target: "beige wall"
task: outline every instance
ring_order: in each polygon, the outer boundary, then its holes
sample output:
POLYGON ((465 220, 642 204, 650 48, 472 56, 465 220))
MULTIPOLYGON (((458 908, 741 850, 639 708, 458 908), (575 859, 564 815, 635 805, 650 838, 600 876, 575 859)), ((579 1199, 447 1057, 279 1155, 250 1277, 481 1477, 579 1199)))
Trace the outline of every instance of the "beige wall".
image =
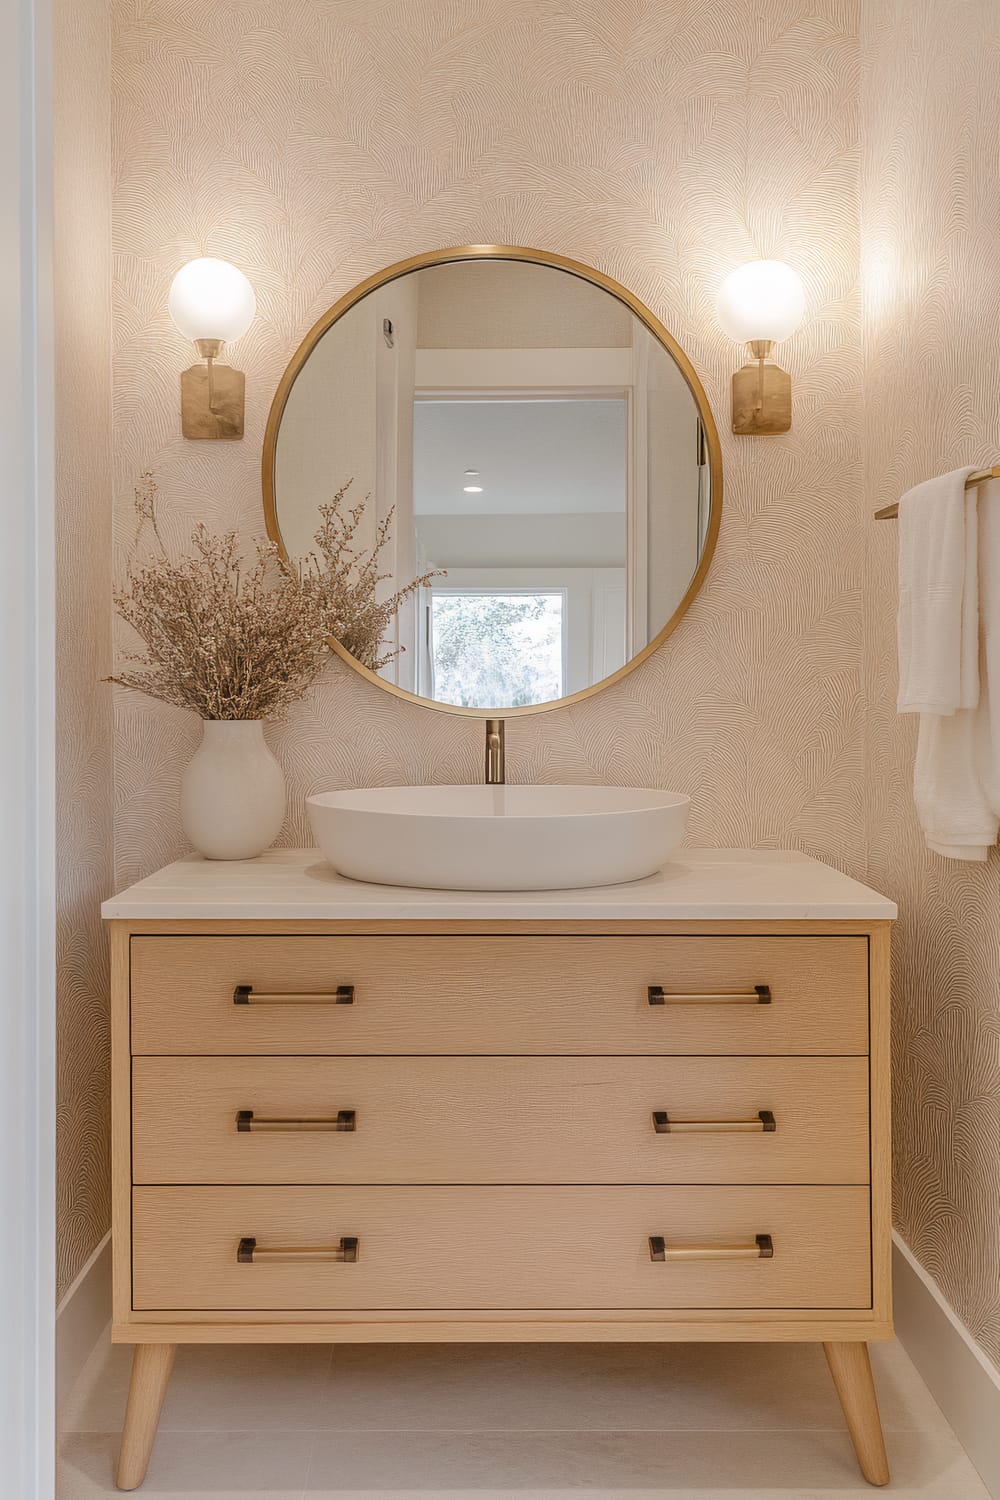
MULTIPOLYGON (((862 200, 866 375, 865 383, 867 508, 870 512, 918 480, 965 463, 988 464, 1000 458, 1000 255, 997 238, 997 142, 1000 137, 1000 15, 995 0, 937 0, 933 7, 908 0, 866 0, 862 200)), ((1000 1358, 1000 856, 978 867, 948 861, 925 851, 910 796, 916 721, 895 716, 896 527, 871 522, 866 586, 870 731, 869 880, 899 901, 893 1018, 896 1218, 906 1240, 990 1356, 1000 1358)))
POLYGON ((593 285, 557 269, 524 262, 479 261, 430 267, 418 272, 418 348, 628 348, 632 342, 632 316, 626 306, 593 285))
MULTIPOLYGON (((372 270, 419 250, 468 242, 510 241, 574 255, 621 280, 651 306, 693 358, 723 430, 727 509, 709 583, 668 649, 592 703, 508 724, 508 774, 520 780, 616 781, 684 788, 694 794, 693 842, 800 846, 857 873, 865 865, 862 823, 860 337, 857 285, 857 22, 851 0, 764 0, 758 5, 635 6, 628 0, 576 0, 556 8, 528 0, 302 6, 266 0, 249 7, 118 3, 115 8, 115 465, 119 545, 131 535, 130 491, 137 472, 157 470, 169 536, 179 545, 196 520, 261 534, 259 454, 270 397, 297 342, 322 310, 372 270), (177 374, 191 359, 165 310, 170 278, 183 260, 203 252, 234 260, 256 286, 260 315, 231 356, 248 374, 247 438, 240 444, 191 444, 178 435, 177 374), (721 277, 746 258, 785 255, 805 276, 809 316, 786 356, 796 378, 796 426, 789 436, 760 443, 727 435, 729 375, 739 355, 716 327, 712 304, 721 277)), ((396 702, 335 662, 315 695, 268 735, 289 776, 288 843, 308 840, 303 794, 344 784, 477 779, 481 764, 481 724, 396 702)), ((192 718, 123 693, 118 696, 116 874, 121 885, 168 861, 184 848, 177 816, 178 777, 200 734, 192 718)))
MULTIPOLYGON (((995 457, 1000 426, 995 243, 982 164, 996 138, 997 39, 988 35, 993 0, 866 0, 866 163, 861 187, 866 292, 866 484, 862 485, 857 221, 857 5, 835 0, 766 0, 759 6, 632 7, 626 0, 578 0, 557 9, 522 0, 295 8, 263 0, 251 10, 115 3, 115 466, 119 544, 131 536, 131 483, 146 466, 159 474, 167 530, 178 544, 198 519, 260 535, 259 458, 266 408, 287 358, 318 313, 370 271, 420 249, 501 239, 568 253, 611 273, 645 299, 692 356, 723 430, 727 501, 718 552, 706 589, 667 650, 593 703, 509 725, 508 767, 516 779, 617 780, 682 787, 695 795, 692 842, 798 846, 862 875, 899 898, 896 1018, 897 1203, 900 1228, 988 1351, 997 1356, 998 1299, 996 1097, 998 863, 964 870, 923 853, 911 809, 912 726, 893 714, 894 527, 865 525, 867 513, 912 481, 954 463, 995 457), (187 445, 178 434, 176 377, 191 356, 166 316, 166 293, 175 268, 196 253, 218 253, 244 267, 258 291, 260 316, 232 357, 248 374, 248 436, 241 445, 187 445), (736 356, 713 322, 713 292, 728 269, 755 254, 787 257, 806 278, 808 319, 783 358, 795 377, 795 425, 788 437, 759 442, 728 436, 728 377, 736 356)), ((270 734, 290 780, 289 843, 307 839, 302 795, 324 785, 475 778, 480 760, 479 727, 391 701, 334 663, 313 698, 270 734)), ((176 811, 179 774, 199 735, 190 718, 122 693, 118 699, 117 883, 133 880, 183 849, 176 811)))
POLYGON ((60 1295, 74 1279, 109 1227, 108 969, 106 940, 97 908, 112 886, 112 777, 113 743, 110 689, 99 684, 111 663, 110 242, 111 210, 109 0, 58 0, 54 13, 56 417, 57 576, 58 1103, 58 1287, 60 1295))

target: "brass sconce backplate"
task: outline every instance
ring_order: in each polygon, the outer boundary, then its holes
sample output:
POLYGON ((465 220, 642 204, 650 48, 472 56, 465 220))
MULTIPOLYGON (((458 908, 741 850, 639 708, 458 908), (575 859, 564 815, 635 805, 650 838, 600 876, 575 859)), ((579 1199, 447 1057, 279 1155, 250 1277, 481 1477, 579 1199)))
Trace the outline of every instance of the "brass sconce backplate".
POLYGON ((762 360, 742 366, 732 377, 732 432, 738 435, 771 435, 787 432, 791 426, 791 379, 789 374, 776 365, 762 360))
POLYGON ((241 371, 213 363, 195 364, 181 374, 182 433, 186 439, 241 439, 244 435, 245 374, 241 371))

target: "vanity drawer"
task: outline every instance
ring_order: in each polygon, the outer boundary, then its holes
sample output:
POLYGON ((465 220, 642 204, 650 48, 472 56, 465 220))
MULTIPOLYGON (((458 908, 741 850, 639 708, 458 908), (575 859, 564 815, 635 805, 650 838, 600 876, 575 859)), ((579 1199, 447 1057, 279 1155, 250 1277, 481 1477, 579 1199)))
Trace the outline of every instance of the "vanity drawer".
POLYGON ((864 1054, 868 1046, 868 948, 865 936, 621 936, 588 933, 579 935, 307 936, 134 936, 131 940, 131 1008, 133 1051, 139 1054, 514 1054, 864 1054), (770 1003, 758 1003, 757 986, 770 1003), (313 1003, 287 998, 305 994, 313 1003))
POLYGON ((867 1058, 458 1057, 212 1058, 137 1057, 133 1064, 133 1180, 138 1183, 796 1183, 865 1183, 869 1175, 867 1058))
POLYGON ((859 1308, 870 1306, 869 1193, 864 1187, 557 1187, 141 1187, 133 1190, 133 1306, 144 1311, 356 1311, 382 1309, 859 1308), (773 1255, 762 1259, 755 1240, 769 1234, 773 1255), (344 1240, 357 1239, 357 1260, 339 1258, 351 1250, 344 1240), (663 1259, 653 1259, 655 1236, 663 1237, 663 1259))

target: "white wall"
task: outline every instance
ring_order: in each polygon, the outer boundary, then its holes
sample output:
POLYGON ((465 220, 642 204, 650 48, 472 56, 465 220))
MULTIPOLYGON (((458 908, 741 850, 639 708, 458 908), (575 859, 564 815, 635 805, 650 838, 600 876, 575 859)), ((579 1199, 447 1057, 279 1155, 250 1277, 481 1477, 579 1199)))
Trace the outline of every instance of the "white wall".
POLYGON ((649 351, 646 362, 647 440, 647 584, 648 638, 653 639, 668 621, 686 591, 697 566, 699 553, 698 522, 699 467, 697 461, 698 412, 680 370, 645 329, 636 328, 637 343, 645 342, 649 351))
POLYGON ((587 514, 495 515, 466 516, 446 515, 421 515, 415 518, 419 551, 422 566, 496 568, 527 567, 625 567, 624 514, 591 513, 587 514))
MULTIPOLYGON (((391 517, 388 544, 381 555, 380 572, 390 575, 379 585, 382 599, 390 596, 402 582, 409 582, 417 575, 413 505, 414 366, 416 344, 417 298, 416 277, 401 277, 373 294, 376 327, 375 388, 375 519, 379 524, 391 517), (393 325, 389 340, 382 331, 385 319, 393 325)), ((416 607, 411 595, 396 614, 387 644, 400 650, 381 672, 384 677, 411 691, 415 687, 416 607)))
POLYGON ((54 559, 52 312, 51 14, 44 0, 10 0, 0 8, 0 173, 5 199, 0 224, 0 421, 4 507, 4 544, 0 552, 0 691, 5 727, 0 746, 0 990, 0 1202, 3 1208, 0 1260, 0 1467, 4 1495, 17 1500, 51 1500, 54 1488, 55 1120, 54 559))
MULTIPOLYGON (((317 343, 305 368, 293 386, 284 411, 275 458, 275 489, 279 521, 285 545, 294 557, 314 552, 318 505, 328 503, 347 480, 353 481, 346 497, 345 507, 356 506, 375 493, 376 479, 375 387, 377 346, 382 337, 375 299, 368 297, 349 310, 317 343)), ((374 532, 374 499, 370 500, 357 544, 368 545, 374 532)))
MULTIPOLYGON (((624 392, 615 398, 536 399, 533 395, 530 358, 519 383, 527 388, 523 399, 480 399, 474 394, 465 399, 419 399, 414 415, 414 502, 417 513, 469 515, 486 512, 526 515, 545 513, 620 512, 623 536, 627 477, 627 406, 624 392), (478 469, 480 477, 470 482, 483 486, 480 494, 465 494, 465 469, 478 469)), ((423 361, 417 354, 418 381, 423 361)))

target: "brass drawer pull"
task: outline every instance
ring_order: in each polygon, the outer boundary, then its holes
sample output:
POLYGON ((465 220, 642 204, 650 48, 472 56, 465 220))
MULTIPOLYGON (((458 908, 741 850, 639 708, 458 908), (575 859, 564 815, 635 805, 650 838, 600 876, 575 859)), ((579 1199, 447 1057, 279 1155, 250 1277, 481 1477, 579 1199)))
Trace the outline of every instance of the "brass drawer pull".
POLYGON ((728 1004, 769 1005, 773 1002, 769 985, 756 985, 752 990, 741 992, 676 993, 666 992, 660 985, 650 985, 648 989, 648 1002, 650 1006, 673 1005, 728 1004))
POLYGON ((237 1262, 241 1264, 254 1264, 263 1262, 278 1263, 357 1263, 359 1256, 359 1238, 345 1236, 340 1239, 339 1245, 327 1247, 259 1247, 254 1237, 241 1238, 237 1251, 237 1262))
POLYGON ((357 1128, 356 1111, 342 1108, 335 1116, 323 1118, 295 1117, 270 1117, 256 1116, 253 1110, 239 1110, 236 1116, 236 1128, 239 1133, 266 1131, 271 1132, 355 1132, 357 1128))
POLYGON ((773 1258, 773 1246, 771 1236, 767 1234, 757 1234, 752 1244, 740 1244, 728 1246, 668 1246, 662 1236, 649 1236, 649 1252, 651 1261, 660 1262, 671 1260, 723 1260, 773 1258))
POLYGON ((756 1117, 751 1119, 717 1120, 687 1120, 671 1119, 666 1111, 656 1110, 652 1112, 653 1128, 657 1134, 676 1133, 776 1133, 776 1123, 773 1113, 768 1110, 760 1110, 756 1117))
POLYGON ((353 985, 340 985, 333 992, 283 993, 275 993, 255 992, 252 985, 237 985, 234 991, 233 1000, 234 1005, 354 1005, 355 990, 353 985))

